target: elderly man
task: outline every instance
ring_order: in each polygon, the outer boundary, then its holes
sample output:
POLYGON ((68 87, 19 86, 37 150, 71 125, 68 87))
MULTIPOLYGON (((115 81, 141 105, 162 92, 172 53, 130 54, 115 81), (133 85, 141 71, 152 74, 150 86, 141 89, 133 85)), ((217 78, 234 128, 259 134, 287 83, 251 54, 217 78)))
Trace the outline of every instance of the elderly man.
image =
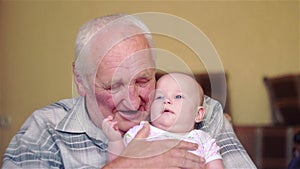
MULTIPOLYGON (((110 115, 118 122, 118 130, 124 133, 142 120, 148 119, 152 99, 151 94, 155 87, 155 64, 152 50, 153 46, 151 34, 147 27, 138 19, 130 15, 112 15, 98 18, 90 21, 81 28, 76 41, 74 69, 75 82, 80 97, 71 99, 62 100, 36 111, 32 114, 13 138, 3 158, 3 168, 126 168, 204 168, 204 160, 187 151, 196 149, 198 145, 182 141, 171 140, 155 141, 142 141, 147 136, 150 130, 147 126, 138 133, 135 140, 130 143, 120 156, 106 165, 107 139, 101 129, 103 119, 110 115)), ((228 121, 223 117, 222 108, 218 102, 206 96, 205 103, 210 108, 204 120, 204 125, 201 129, 211 133, 212 137, 216 138, 221 150, 226 168, 256 168, 237 139, 228 121)))

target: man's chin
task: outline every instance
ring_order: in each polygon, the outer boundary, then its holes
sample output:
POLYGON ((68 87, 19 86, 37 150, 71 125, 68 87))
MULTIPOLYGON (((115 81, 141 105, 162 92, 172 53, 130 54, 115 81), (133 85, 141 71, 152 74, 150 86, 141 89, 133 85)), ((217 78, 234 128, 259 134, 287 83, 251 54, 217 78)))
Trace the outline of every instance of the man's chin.
POLYGON ((127 121, 121 121, 123 122, 119 122, 118 125, 119 130, 122 134, 122 135, 126 133, 129 129, 139 124, 139 122, 127 121))
POLYGON ((119 130, 123 131, 121 132, 126 132, 131 128, 136 125, 137 125, 142 121, 148 120, 148 113, 146 112, 142 112, 138 111, 140 112, 118 112, 116 115, 116 116, 118 123, 119 130))

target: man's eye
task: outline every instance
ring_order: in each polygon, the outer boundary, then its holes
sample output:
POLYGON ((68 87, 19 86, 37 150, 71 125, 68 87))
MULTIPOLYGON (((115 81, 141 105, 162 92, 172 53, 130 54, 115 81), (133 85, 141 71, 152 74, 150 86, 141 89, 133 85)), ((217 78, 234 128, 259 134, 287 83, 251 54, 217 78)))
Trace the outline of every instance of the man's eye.
POLYGON ((148 79, 140 79, 142 80, 137 80, 136 83, 141 87, 143 87, 147 85, 150 80, 148 79))
POLYGON ((185 98, 181 95, 176 95, 175 97, 176 99, 180 99, 185 98))
POLYGON ((111 85, 105 89, 113 93, 119 91, 122 85, 120 83, 116 83, 116 84, 111 85))

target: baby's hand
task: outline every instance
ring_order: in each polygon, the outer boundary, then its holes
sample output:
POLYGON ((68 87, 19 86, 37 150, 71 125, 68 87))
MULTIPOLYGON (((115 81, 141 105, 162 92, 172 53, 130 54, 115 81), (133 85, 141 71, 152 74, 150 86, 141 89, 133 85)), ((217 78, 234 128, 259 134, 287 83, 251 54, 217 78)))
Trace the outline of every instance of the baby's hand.
POLYGON ((108 117, 104 119, 102 125, 102 129, 104 133, 108 138, 111 141, 117 141, 122 139, 122 136, 120 131, 118 130, 117 121, 113 121, 113 117, 112 116, 108 116, 108 117))

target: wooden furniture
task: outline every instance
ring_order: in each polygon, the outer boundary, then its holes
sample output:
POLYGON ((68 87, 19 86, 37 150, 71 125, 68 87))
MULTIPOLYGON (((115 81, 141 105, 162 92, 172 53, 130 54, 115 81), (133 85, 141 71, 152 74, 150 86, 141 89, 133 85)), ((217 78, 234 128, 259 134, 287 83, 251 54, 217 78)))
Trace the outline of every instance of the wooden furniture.
POLYGON ((264 80, 268 93, 269 97, 269 101, 271 110, 273 123, 276 125, 300 125, 300 74, 287 74, 289 75, 285 75, 274 77, 265 77, 264 80))
POLYGON ((287 168, 288 164, 292 157, 292 150, 294 146, 293 139, 294 135, 300 130, 300 126, 233 126, 237 136, 253 161, 259 169, 282 169, 287 168))

